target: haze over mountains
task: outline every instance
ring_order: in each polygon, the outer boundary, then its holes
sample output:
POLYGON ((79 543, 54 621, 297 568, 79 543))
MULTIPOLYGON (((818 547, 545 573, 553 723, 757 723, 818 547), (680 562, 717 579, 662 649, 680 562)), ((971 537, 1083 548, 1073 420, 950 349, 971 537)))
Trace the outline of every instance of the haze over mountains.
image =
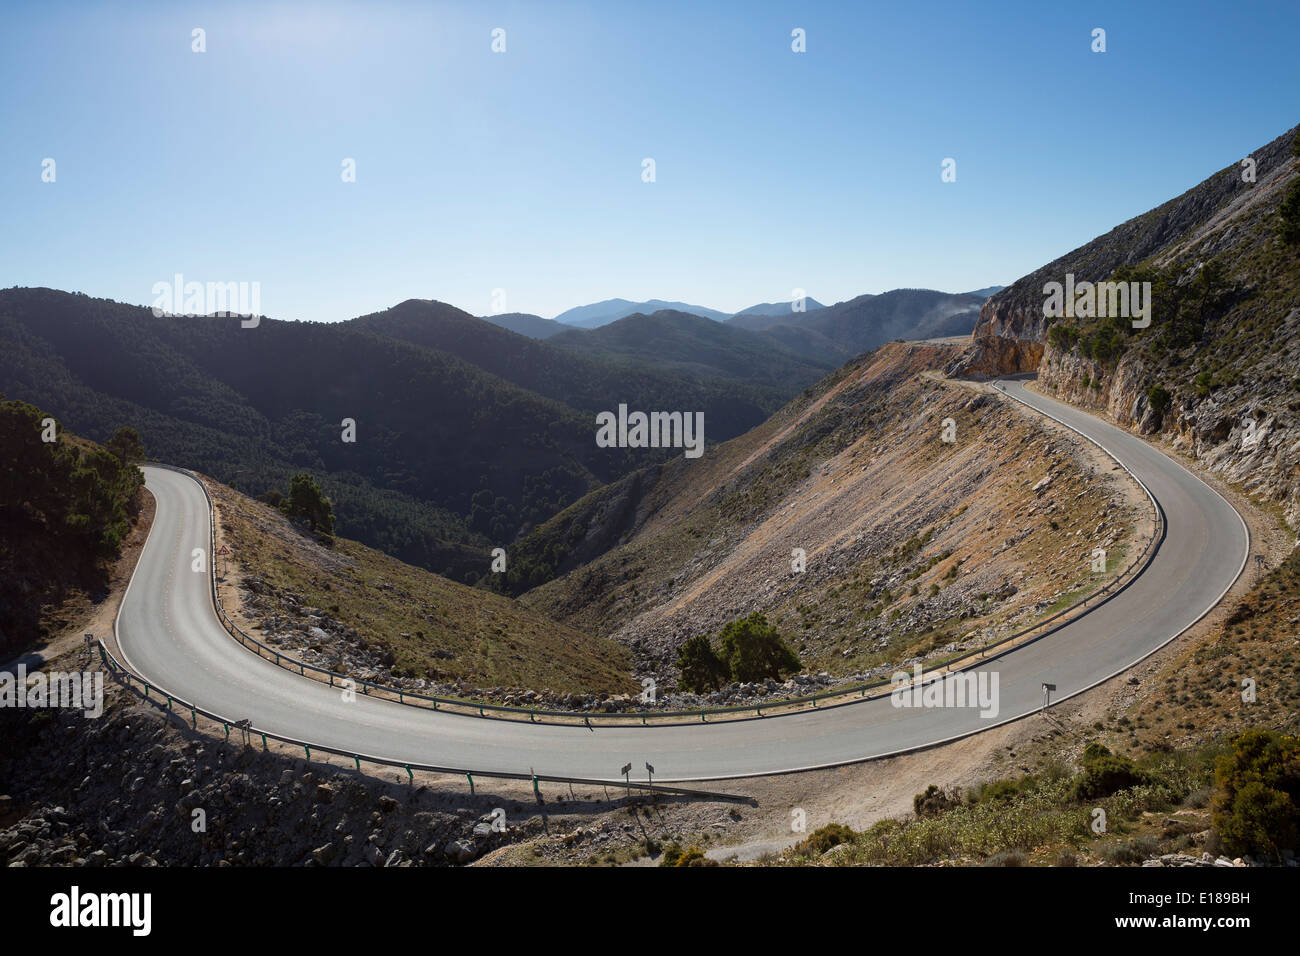
POLYGON ((615 298, 588 305, 572 308, 554 317, 554 321, 580 328, 596 328, 630 315, 640 313, 647 314, 663 310, 669 310, 695 314, 718 321, 725 321, 730 314, 699 306, 678 302, 655 299, 639 302, 633 302, 625 299, 615 298))

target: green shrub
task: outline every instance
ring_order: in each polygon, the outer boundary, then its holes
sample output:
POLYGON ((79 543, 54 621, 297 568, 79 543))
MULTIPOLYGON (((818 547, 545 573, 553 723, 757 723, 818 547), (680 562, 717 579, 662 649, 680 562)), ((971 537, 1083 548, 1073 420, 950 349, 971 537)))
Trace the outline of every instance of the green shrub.
POLYGON ((764 615, 756 612, 747 617, 730 622, 720 631, 721 649, 720 656, 727 665, 732 681, 750 682, 771 678, 779 679, 800 669, 801 664, 796 654, 785 642, 776 628, 768 623, 764 615))
POLYGON ((961 803, 960 793, 956 791, 946 791, 931 783, 923 793, 916 794, 913 801, 915 814, 919 817, 939 814, 961 803))
POLYGON ((312 531, 328 536, 333 534, 334 520, 331 502, 323 494, 311 476, 306 473, 299 473, 292 476, 286 511, 289 517, 302 519, 307 521, 312 531))
POLYGON ((1071 794, 1075 800, 1086 801, 1110 796, 1120 791, 1149 783, 1149 777, 1135 766, 1132 760, 1125 756, 1113 754, 1103 745, 1094 741, 1086 747, 1083 758, 1084 770, 1074 781, 1071 794))
POLYGON ((797 844, 794 848, 795 854, 820 856, 830 849, 843 843, 852 842, 855 835, 853 830, 844 824, 836 823, 831 823, 816 830, 805 839, 797 844))
POLYGON ((663 856, 659 864, 660 867, 698 867, 719 866, 717 862, 707 858, 701 849, 697 846, 693 845, 683 849, 678 843, 670 843, 665 847, 663 856))
POLYGON ((1152 386, 1148 391, 1148 401, 1153 411, 1157 416, 1162 417, 1164 413, 1169 407, 1172 401, 1170 393, 1162 386, 1158 384, 1152 386))
POLYGON ((703 635, 696 635, 687 640, 678 651, 676 665, 680 672, 679 685, 696 693, 702 693, 716 689, 727 682, 729 671, 725 662, 715 653, 708 637, 703 635))
POLYGON ((1266 730, 1250 730, 1233 739, 1231 751, 1218 759, 1215 770, 1215 794, 1211 803, 1212 823, 1226 851, 1235 854, 1266 854, 1278 860, 1282 849, 1296 849, 1300 827, 1300 738, 1266 730))

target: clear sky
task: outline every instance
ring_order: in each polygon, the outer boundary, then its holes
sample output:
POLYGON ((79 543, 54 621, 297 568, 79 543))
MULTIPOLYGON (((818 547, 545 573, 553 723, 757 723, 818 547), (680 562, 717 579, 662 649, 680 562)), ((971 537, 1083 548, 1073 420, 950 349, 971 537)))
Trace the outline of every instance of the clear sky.
POLYGON ((1300 122, 1300 1, 1280 2, 815 3, 589 2, 343 3, 4 3, 0 10, 0 285, 47 286, 147 305, 159 280, 260 282, 262 312, 277 319, 343 320, 413 297, 441 299, 479 315, 491 311, 493 289, 505 289, 505 309, 547 315, 608 297, 678 299, 730 312, 801 289, 827 303, 902 286, 961 291, 1009 281, 1191 186, 1300 122), (956 159, 956 182, 941 183, 941 162, 956 159), (1090 51, 1095 27, 1106 29, 1106 53, 1090 51), (791 52, 793 29, 806 30, 806 53, 791 52), (192 29, 206 31, 206 53, 192 52, 192 29), (642 159, 654 158, 656 182, 642 182, 642 159), (344 159, 356 160, 356 182, 341 181, 344 159), (55 183, 42 182, 43 159, 55 159, 55 183), (505 29, 505 53, 491 51, 496 27, 505 29))

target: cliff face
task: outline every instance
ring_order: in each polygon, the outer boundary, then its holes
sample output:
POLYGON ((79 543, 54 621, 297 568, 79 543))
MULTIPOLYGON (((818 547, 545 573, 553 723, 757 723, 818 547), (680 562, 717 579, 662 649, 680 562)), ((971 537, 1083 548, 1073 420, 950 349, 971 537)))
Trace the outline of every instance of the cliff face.
POLYGON ((1300 310, 1297 306, 1286 315, 1273 339, 1277 347, 1255 363, 1254 374, 1202 395, 1194 388, 1165 386, 1171 393, 1170 405, 1161 413, 1151 406, 1150 388, 1170 380, 1168 372, 1155 366, 1138 351, 1129 351, 1113 369, 1077 354, 1047 346, 1038 371, 1040 387, 1050 395, 1075 404, 1105 412, 1118 423, 1146 435, 1159 434, 1175 448, 1188 453, 1212 471, 1262 499, 1278 503, 1289 526, 1300 530, 1300 350, 1294 344, 1300 337, 1300 310))
POLYGON ((1300 526, 1300 246, 1282 244, 1275 231, 1282 199, 1300 178, 1291 150, 1297 134, 1294 128, 1253 153, 1255 182, 1243 182, 1240 163, 1223 169, 1186 193, 1090 242, 1021 279, 984 303, 969 352, 949 365, 948 373, 976 378, 1037 371, 1041 388, 1055 397, 1109 414, 1116 422, 1144 434, 1159 435, 1246 490, 1280 505, 1290 526, 1300 526), (1118 349, 1094 349, 1102 320, 1045 318, 1043 286, 1073 273, 1076 282, 1107 280, 1120 267, 1139 267, 1165 278, 1155 286, 1152 328, 1137 332, 1121 328, 1118 349), (1198 283, 1223 294, 1198 298, 1198 283), (1055 323, 1070 335, 1047 335, 1055 323))
POLYGON ((1050 320, 1044 316, 1044 283, 1063 280, 1066 273, 1073 273, 1076 282, 1106 280, 1117 268, 1151 261, 1160 265, 1189 255, 1193 250, 1204 259, 1220 254, 1255 233, 1260 219, 1275 211, 1284 187, 1292 175, 1289 152, 1297 130, 1293 129, 1250 154, 1256 164, 1256 183, 1242 182, 1242 167, 1235 162, 1176 198, 1119 226, 1023 277, 985 302, 972 337, 972 352, 949 369, 949 373, 981 378, 1034 371, 1042 360, 1050 320))

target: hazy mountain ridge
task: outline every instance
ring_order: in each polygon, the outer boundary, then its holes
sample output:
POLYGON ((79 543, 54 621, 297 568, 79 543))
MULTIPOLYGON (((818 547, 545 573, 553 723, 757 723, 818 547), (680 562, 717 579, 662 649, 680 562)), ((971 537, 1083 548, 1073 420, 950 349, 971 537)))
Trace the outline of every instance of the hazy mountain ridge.
POLYGON ((689 313, 661 310, 650 315, 635 314, 591 330, 568 331, 554 337, 549 344, 587 355, 636 363, 698 375, 728 378, 797 391, 820 379, 832 367, 825 363, 805 360, 787 349, 778 341, 689 313))
POLYGON ((554 321, 582 328, 595 328, 633 314, 651 314, 657 311, 666 310, 690 313, 717 321, 724 321, 730 317, 728 313, 682 302, 653 299, 639 302, 615 298, 572 308, 554 317, 554 321))
POLYGON ((545 340, 572 327, 556 321, 527 313, 503 313, 501 314, 480 316, 483 320, 521 335, 540 340, 545 340))
MULTIPOLYGON (((731 320, 739 316, 752 315, 780 316, 785 315, 797 315, 793 300, 782 302, 770 302, 760 303, 733 314, 731 320)), ((805 313, 826 307, 811 297, 805 297, 803 304, 805 313)))
POLYGON ((767 335, 794 352, 811 360, 839 363, 896 339, 911 340, 969 334, 973 329, 984 298, 974 293, 953 294, 921 289, 897 289, 879 294, 867 294, 810 312, 781 315, 737 315, 728 324, 767 335))

